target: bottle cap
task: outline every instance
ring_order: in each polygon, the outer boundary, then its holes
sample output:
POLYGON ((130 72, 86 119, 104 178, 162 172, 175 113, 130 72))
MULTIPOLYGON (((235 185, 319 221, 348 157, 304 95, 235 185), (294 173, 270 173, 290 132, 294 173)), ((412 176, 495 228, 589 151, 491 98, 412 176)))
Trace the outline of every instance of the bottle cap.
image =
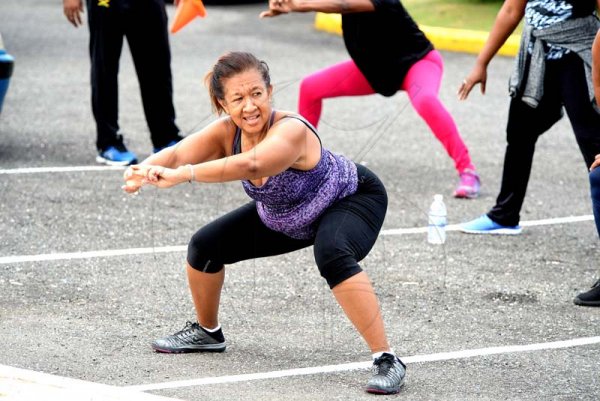
POLYGON ((434 200, 437 201, 443 201, 443 195, 441 194, 435 194, 434 196, 434 200))

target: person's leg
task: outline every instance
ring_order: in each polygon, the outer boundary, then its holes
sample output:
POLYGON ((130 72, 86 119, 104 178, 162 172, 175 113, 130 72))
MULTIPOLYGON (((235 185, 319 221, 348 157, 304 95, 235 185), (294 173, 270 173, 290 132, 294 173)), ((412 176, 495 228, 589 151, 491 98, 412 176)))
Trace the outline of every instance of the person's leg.
POLYGON ((171 59, 167 28, 167 17, 163 0, 145 0, 136 2, 128 12, 126 35, 134 63, 139 82, 144 110, 154 148, 162 148, 179 139, 179 129, 175 123, 175 112, 173 102, 171 59))
POLYGON ((552 127, 562 117, 562 104, 556 79, 556 66, 554 61, 546 62, 546 72, 544 88, 544 96, 537 107, 533 108, 518 99, 511 99, 507 127, 507 143, 504 161, 501 188, 494 207, 486 215, 494 222, 504 226, 513 227, 518 225, 520 220, 520 213, 525 197, 531 170, 535 148, 538 137, 552 127))
MULTIPOLYGON (((594 218, 598 234, 600 237, 600 168, 596 168, 590 172, 589 177, 593 210, 594 218)), ((597 279, 590 290, 578 294, 573 301, 576 305, 587 306, 600 306, 600 279, 597 279)))
POLYGON ((87 0, 88 23, 90 34, 89 48, 91 63, 91 81, 92 109, 97 128, 97 139, 96 144, 98 151, 102 152, 111 146, 115 146, 121 142, 117 135, 119 130, 118 119, 118 79, 119 63, 124 35, 121 17, 118 7, 101 7, 96 1, 87 0))
POLYGON ((328 209, 321 218, 317 231, 314 248, 315 259, 322 275, 327 281, 341 307, 369 347, 373 353, 389 350, 388 344, 376 295, 366 274, 357 263, 366 256, 374 244, 384 219, 387 208, 387 197, 384 187, 376 176, 363 166, 358 166, 359 178, 359 188, 355 194, 343 199, 328 209))
POLYGON ((283 254, 312 245, 312 240, 298 240, 267 228, 261 221, 257 211, 255 202, 251 202, 219 218, 200 229, 191 239, 188 249, 188 276, 190 289, 198 317, 199 322, 205 327, 210 328, 218 325, 218 305, 224 274, 224 265, 231 264, 244 260, 283 254))
POLYGON ((594 219, 597 231, 600 238, 600 168, 596 168, 590 172, 589 175, 590 188, 592 203, 594 219))
POLYGON ((352 60, 348 60, 313 73, 303 79, 300 86, 298 109, 299 114, 308 120, 313 126, 317 127, 321 115, 323 99, 345 96, 359 96, 373 94, 375 93, 366 79, 352 60))
POLYGON ((504 159, 501 186, 496 202, 489 212, 471 221, 461 224, 460 228, 461 232, 476 234, 520 234, 522 229, 519 225, 520 213, 524 200, 531 171, 536 142, 538 138, 558 121, 562 115, 562 104, 556 79, 556 67, 554 62, 546 62, 546 72, 544 90, 544 95, 537 108, 532 108, 516 97, 511 100, 506 131, 507 141, 504 159))
POLYGON ((206 273, 195 269, 186 262, 186 267, 188 283, 195 308, 198 322, 202 327, 209 329, 213 329, 219 326, 218 315, 221 292, 223 286, 225 275, 225 268, 215 273, 206 273))
POLYGON ((467 170, 475 170, 467 148, 459 133, 454 120, 439 98, 439 91, 443 70, 443 60, 439 53, 434 49, 410 68, 402 84, 401 89, 407 92, 411 102, 417 113, 421 116, 444 147, 449 156, 453 159, 455 167, 459 174, 467 170))
MULTIPOLYGON (((595 111, 589 98, 585 72, 582 60, 575 55, 570 55, 564 57, 560 65, 559 83, 564 104, 575 135, 586 165, 589 168, 595 158, 600 152, 600 115, 595 111)), ((600 237, 600 169, 596 168, 589 173, 590 190, 595 223, 600 237)), ((578 294, 574 300, 574 304, 585 306, 600 306, 600 280, 597 280, 590 290, 578 294)))
POLYGON ((362 271, 335 286, 332 291, 337 301, 348 318, 365 341, 369 347, 372 353, 390 351, 390 347, 385 332, 383 320, 378 300, 371 283, 366 273, 362 271))
POLYGON ((357 166, 359 178, 359 187, 355 194, 343 199, 327 210, 320 220, 315 240, 314 254, 321 274, 327 281, 337 301, 353 325, 363 338, 373 354, 373 373, 365 388, 367 392, 381 394, 393 394, 399 391, 404 382, 406 367, 392 351, 388 342, 378 300, 368 276, 357 263, 368 254, 374 244, 383 223, 387 207, 387 196, 383 184, 373 173, 363 166, 357 166))
POLYGON ((223 286, 225 272, 224 265, 255 258, 278 255, 309 246, 314 242, 310 240, 297 240, 267 228, 259 218, 254 201, 243 206, 209 223, 194 234, 188 246, 187 266, 188 283, 196 311, 198 323, 190 323, 182 330, 174 334, 154 341, 151 346, 159 352, 176 352, 225 351, 225 340, 219 324, 218 314, 221 291, 223 286))

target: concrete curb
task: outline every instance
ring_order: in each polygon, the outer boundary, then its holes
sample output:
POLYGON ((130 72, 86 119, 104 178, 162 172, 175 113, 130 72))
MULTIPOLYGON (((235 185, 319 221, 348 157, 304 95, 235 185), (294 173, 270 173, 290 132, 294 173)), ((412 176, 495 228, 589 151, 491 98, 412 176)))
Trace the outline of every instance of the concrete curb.
MULTIPOLYGON (((432 27, 420 25, 420 27, 438 50, 472 53, 477 54, 482 48, 488 35, 487 31, 476 31, 448 28, 432 27)), ((316 13, 314 27, 319 30, 340 35, 342 34, 341 23, 341 14, 335 14, 316 13)), ((504 45, 497 53, 506 56, 514 56, 517 54, 520 42, 520 35, 511 35, 504 45)))

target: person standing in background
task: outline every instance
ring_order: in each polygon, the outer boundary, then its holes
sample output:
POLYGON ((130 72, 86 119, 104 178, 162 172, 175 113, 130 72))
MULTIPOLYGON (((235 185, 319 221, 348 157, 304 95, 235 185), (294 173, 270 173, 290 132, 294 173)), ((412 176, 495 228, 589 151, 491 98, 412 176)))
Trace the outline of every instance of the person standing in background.
MULTIPOLYGON (((123 37, 127 39, 138 78, 145 116, 151 135, 154 153, 166 147, 174 145, 182 138, 175 123, 175 114, 172 97, 171 57, 167 29, 167 17, 164 0, 87 0, 88 23, 90 34, 89 46, 91 65, 92 108, 97 128, 97 162, 112 165, 129 165, 137 162, 137 156, 126 148, 119 130, 118 117, 118 80, 119 62, 123 44, 123 37)), ((82 25, 83 0, 63 0, 64 13, 69 22, 76 27, 82 25)))
POLYGON ((384 96, 391 96, 400 90, 406 91, 414 108, 427 124, 453 160, 459 176, 459 183, 453 194, 458 198, 476 198, 480 193, 480 180, 466 146, 459 133, 453 118, 441 102, 438 95, 443 71, 443 59, 398 0, 346 0, 342 2, 334 0, 311 1, 293 0, 270 0, 268 11, 261 13, 260 17, 272 17, 292 12, 308 12, 341 13, 343 38, 351 59, 316 72, 304 78, 301 84, 299 99, 299 112, 316 128, 320 118, 323 99, 346 96, 363 96, 378 93, 384 96))
MULTIPOLYGON (((594 218, 598 234, 600 235, 600 167, 600 154, 597 154, 594 161, 590 167, 590 172, 589 177, 593 210, 594 218)), ((600 105, 600 29, 595 36, 592 48, 592 76, 596 105, 600 105)), ((585 292, 578 294, 574 299, 575 304, 583 306, 600 306, 600 278, 593 285, 591 289, 585 292)))
POLYGON ((471 71, 459 87, 458 95, 461 100, 466 99, 474 86, 480 84, 484 94, 487 77, 487 67, 490 61, 524 17, 525 23, 515 70, 509 82, 509 91, 511 98, 507 127, 507 141, 501 186, 495 205, 485 214, 460 226, 462 232, 474 234, 495 234, 512 235, 521 233, 520 213, 525 197, 533 161, 537 139, 563 117, 563 106, 567 113, 586 166, 590 168, 596 154, 600 153, 600 114, 594 109, 591 76, 591 50, 593 41, 600 24, 596 15, 596 7, 600 4, 600 0, 506 0, 500 9, 488 38, 471 71))

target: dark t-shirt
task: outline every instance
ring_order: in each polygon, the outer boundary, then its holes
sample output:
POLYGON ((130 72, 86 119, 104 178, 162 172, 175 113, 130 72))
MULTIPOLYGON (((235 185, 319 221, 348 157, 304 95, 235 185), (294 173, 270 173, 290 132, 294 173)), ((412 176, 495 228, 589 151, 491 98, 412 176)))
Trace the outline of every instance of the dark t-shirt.
POLYGON ((342 28, 345 45, 351 57, 376 92, 386 96, 391 96, 399 90, 407 72, 414 63, 424 57, 434 47, 431 43, 413 20, 399 0, 371 0, 375 8, 374 12, 366 12, 342 14, 342 28))

